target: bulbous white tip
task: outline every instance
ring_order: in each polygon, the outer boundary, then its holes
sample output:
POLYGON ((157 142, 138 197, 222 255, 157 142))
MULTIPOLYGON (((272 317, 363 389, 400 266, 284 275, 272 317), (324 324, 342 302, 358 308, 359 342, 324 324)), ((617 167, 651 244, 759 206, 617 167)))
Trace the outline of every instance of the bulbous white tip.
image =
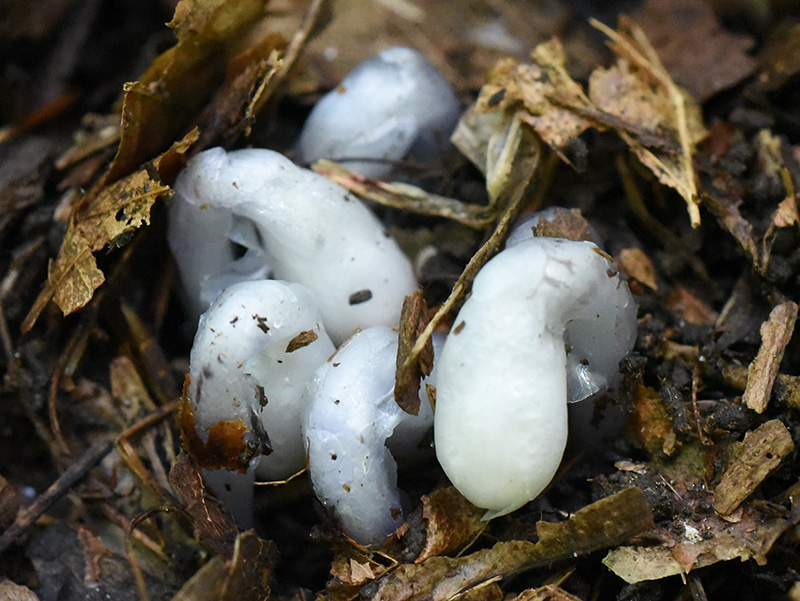
POLYGON ((333 90, 320 100, 311 113, 301 133, 297 148, 300 160, 307 164, 325 158, 341 162, 349 169, 366 176, 381 179, 393 172, 393 163, 406 158, 428 164, 448 148, 450 135, 460 115, 460 105, 449 83, 421 53, 410 48, 393 47, 362 63, 333 90))

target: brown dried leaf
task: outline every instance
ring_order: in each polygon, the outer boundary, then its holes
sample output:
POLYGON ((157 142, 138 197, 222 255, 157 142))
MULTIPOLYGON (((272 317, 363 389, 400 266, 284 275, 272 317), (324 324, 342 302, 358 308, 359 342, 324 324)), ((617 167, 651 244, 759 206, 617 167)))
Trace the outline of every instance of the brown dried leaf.
POLYGON ((193 463, 185 453, 180 453, 169 473, 170 481, 184 502, 186 511, 203 544, 210 550, 217 555, 228 557, 232 555, 238 531, 236 521, 228 509, 218 500, 213 495, 209 495, 197 466, 193 463))
POLYGON ((202 132, 201 147, 207 147, 217 142, 229 147, 242 133, 248 132, 254 120, 254 110, 268 83, 278 74, 279 52, 285 50, 286 42, 283 37, 276 33, 268 33, 263 39, 232 59, 225 83, 217 92, 212 102, 207 106, 198 120, 202 132))
POLYGON ((125 235, 149 222, 150 209, 156 199, 170 191, 147 169, 142 169, 114 183, 74 212, 57 258, 49 266, 48 280, 22 326, 24 332, 29 330, 44 307, 52 297, 66 315, 82 307, 90 301, 94 292, 104 281, 103 273, 98 269, 93 253, 110 244, 124 244, 125 235))
POLYGON ((470 589, 457 597, 459 601, 500 601, 506 597, 503 590, 496 582, 490 582, 470 589))
POLYGON ((772 222, 776 228, 783 228, 795 226, 800 222, 800 215, 797 204, 796 199, 794 195, 790 195, 780 202, 778 207, 772 217, 772 222))
POLYGON ((534 589, 528 589, 522 592, 510 601, 581 601, 581 599, 569 593, 558 586, 550 584, 534 589))
POLYGON ((216 556, 207 563, 187 582, 177 594, 172 597, 172 601, 263 601, 270 597, 270 580, 277 554, 273 543, 262 539, 251 530, 241 534, 236 538, 232 557, 226 560, 216 556))
POLYGON ((651 259, 639 248, 632 247, 623 249, 620 253, 618 259, 621 266, 628 276, 655 291, 658 289, 657 279, 655 267, 651 259))
POLYGON ((18 497, 14 488, 3 476, 0 476, 0 531, 5 531, 14 521, 17 515, 20 506, 18 497))
POLYGON ((568 209, 560 207, 550 207, 548 216, 542 219, 532 228, 533 236, 540 237, 565 238, 576 241, 593 241, 591 225, 583 216, 579 209, 568 209))
POLYGON ((223 41, 230 38, 239 31, 244 24, 254 21, 264 13, 264 2, 259 0, 230 0, 223 2, 216 0, 181 0, 176 7, 173 18, 167 25, 174 30, 179 42, 187 42, 206 43, 214 41, 223 41))
POLYGON ((589 83, 589 97, 602 112, 617 118, 622 122, 614 128, 643 164, 651 170, 660 182, 677 190, 687 204, 692 226, 697 227, 700 222, 697 180, 693 164, 696 145, 706 134, 699 106, 673 80, 662 64, 643 31, 629 19, 621 16, 619 30, 615 31, 596 21, 592 23, 610 38, 609 45, 619 57, 617 63, 608 69, 598 68, 592 73, 589 83))
POLYGON ((570 558, 597 550, 615 546, 652 527, 653 516, 642 492, 636 488, 629 488, 592 504, 575 513, 569 520, 556 524, 540 522, 536 525, 540 540, 536 543, 525 541, 510 541, 497 543, 492 547, 461 558, 433 557, 420 564, 403 564, 380 580, 376 591, 371 597, 373 601, 445 601, 462 592, 528 569, 549 564, 560 559, 570 558))
POLYGON ((435 489, 431 494, 422 497, 423 508, 422 514, 427 523, 425 544, 415 562, 419 563, 437 555, 447 555, 458 552, 475 540, 487 526, 488 522, 481 519, 485 511, 474 506, 453 487, 435 489))
POLYGON ((73 136, 73 145, 55 160, 55 168, 63 170, 118 142, 120 135, 119 115, 102 115, 88 114, 82 120, 82 129, 77 131, 73 136))
POLYGON ((149 224, 151 207, 158 198, 171 191, 162 181, 161 169, 172 170, 182 161, 186 151, 196 139, 196 132, 191 132, 184 139, 174 144, 170 149, 151 164, 107 186, 96 188, 96 192, 91 193, 73 210, 65 237, 56 259, 49 264, 48 280, 22 324, 23 333, 29 331, 48 302, 53 299, 66 316, 86 305, 105 278, 96 263, 93 253, 107 246, 121 246, 125 244, 129 235, 143 225, 149 224))
POLYGON ((794 520, 784 511, 760 511, 747 505, 736 521, 727 521, 717 516, 705 516, 698 522, 682 517, 662 525, 650 533, 663 544, 652 547, 620 547, 609 552, 602 562, 615 574, 629 583, 658 579, 681 574, 722 561, 737 559, 744 561, 751 558, 763 566, 766 556, 777 538, 791 526, 794 520))
POLYGON ((113 182, 165 150, 175 140, 180 138, 196 125, 197 116, 223 80, 230 46, 240 39, 242 30, 263 15, 265 0, 182 0, 176 8, 175 16, 169 25, 176 31, 178 43, 157 57, 138 81, 125 84, 122 102, 121 138, 116 156, 104 178, 105 183, 113 182))
POLYGON ((121 418, 125 428, 131 427, 143 414, 156 410, 155 405, 149 395, 146 386, 139 375, 133 362, 126 356, 120 356, 111 361, 109 368, 109 374, 112 395, 118 414, 121 418))
POLYGON ((753 431, 747 433, 744 439, 738 446, 738 455, 726 469, 714 492, 713 506, 719 514, 726 516, 733 512, 745 499, 751 495, 764 479, 780 464, 782 459, 795 449, 791 435, 784 424, 778 420, 772 420, 763 424, 753 431))
POLYGON ((568 74, 565 67, 566 55, 560 42, 555 38, 536 47, 532 54, 533 64, 520 64, 509 58, 498 61, 482 89, 476 102, 463 116, 452 137, 453 143, 480 169, 487 175, 487 187, 491 198, 497 197, 495 191, 509 176, 510 160, 515 154, 520 143, 519 122, 528 123, 545 142, 566 162, 571 162, 563 150, 589 126, 590 122, 564 106, 588 108, 591 104, 580 86, 568 74))
POLYGON ((357 587, 362 585, 369 581, 373 580, 384 573, 386 568, 369 557, 369 555, 351 547, 344 552, 336 555, 333 560, 331 567, 331 575, 343 585, 341 592, 350 591, 355 597, 357 594, 357 587))
POLYGON ((676 284, 668 293, 665 300, 668 307, 680 316, 680 318, 692 324, 699 325, 712 325, 716 323, 718 316, 712 308, 695 293, 680 285, 676 284))
POLYGON ((757 271, 763 272, 764 266, 759 248, 754 236, 753 227, 741 214, 738 207, 741 200, 741 192, 739 183, 728 173, 720 173, 713 183, 713 187, 707 187, 704 191, 704 206, 714 214, 722 228, 730 233, 742 249, 750 258, 757 271))
POLYGON ((680 85, 684 86, 698 102, 703 102, 718 92, 734 86, 752 74, 758 62, 747 53, 754 45, 754 40, 747 35, 730 33, 721 26, 711 6, 702 0, 648 0, 633 16, 651 41, 666 69, 680 85))
POLYGON ((521 102, 525 109, 521 116, 524 121, 530 124, 546 143, 558 153, 565 162, 570 162, 562 152, 568 144, 590 126, 589 122, 564 106, 589 108, 591 104, 580 85, 573 80, 566 70, 566 54, 561 43, 556 37, 539 45, 531 53, 533 64, 519 65, 509 59, 501 60, 490 75, 488 84, 483 87, 477 102, 478 110, 485 111, 495 110, 495 106, 502 108, 521 102))
POLYGON ((26 586, 19 585, 7 579, 0 582, 0 599, 3 599, 7 601, 39 601, 39 597, 26 586))
POLYGON ((433 366, 433 345, 430 338, 419 353, 410 355, 416 341, 425 329, 429 322, 427 304, 420 289, 405 297, 401 312, 396 365, 394 396, 397 403, 404 411, 412 415, 418 415, 420 406, 419 390, 422 378, 430 374, 433 366))
POLYGON ((747 382, 742 401, 747 407, 758 413, 763 413, 769 401, 774 383, 779 371, 785 348, 791 339, 798 313, 798 306, 792 300, 778 305, 772 310, 768 319, 762 325, 760 331, 762 339, 762 343, 757 355, 749 367, 747 382))
POLYGON ((634 391, 633 410, 631 416, 631 424, 642 443, 651 455, 657 455, 662 453, 668 456, 672 455, 676 448, 676 435, 673 429, 671 421, 658 392, 654 389, 640 384, 634 391))
POLYGON ((376 180, 349 171, 338 163, 326 160, 321 160, 310 166, 314 171, 337 183, 363 198, 368 199, 379 204, 418 214, 435 216, 453 220, 470 227, 483 228, 491 224, 495 212, 484 206, 465 203, 459 200, 433 194, 409 184, 398 182, 389 183, 376 180))
POLYGON ((228 564, 228 575, 219 598, 223 601, 262 601, 270 598, 270 585, 271 573, 277 558, 277 549, 271 541, 265 541, 252 531, 248 531, 239 535, 236 540, 233 556, 228 564))
POLYGON ((120 306, 126 341, 125 349, 132 358, 144 380, 157 401, 161 404, 168 404, 180 394, 180 387, 164 351, 156 338, 139 316, 130 306, 123 302, 120 306))

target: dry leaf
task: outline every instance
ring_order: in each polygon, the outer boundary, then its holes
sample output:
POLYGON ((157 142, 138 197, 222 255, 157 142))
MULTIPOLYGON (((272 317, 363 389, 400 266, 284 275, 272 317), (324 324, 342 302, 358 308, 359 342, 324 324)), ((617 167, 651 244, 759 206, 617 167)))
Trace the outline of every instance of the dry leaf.
POLYGON ((111 244, 124 244, 124 236, 149 222, 150 210, 156 199, 169 191, 149 169, 142 169, 114 183, 74 212, 57 258, 49 266, 48 280, 23 324, 23 331, 29 330, 46 304, 52 298, 66 315, 82 307, 90 301, 94 292, 104 281, 104 275, 97 266, 93 253, 111 244))
POLYGON ((509 601, 583 601, 579 598, 569 593, 558 586, 550 584, 534 589, 527 589, 509 601))
POLYGON ((204 148, 220 143, 224 146, 229 146, 243 133, 247 133, 255 119, 255 109, 266 89, 267 84, 278 74, 280 61, 279 54, 285 49, 286 41, 278 33, 269 33, 261 40, 230 61, 234 69, 230 68, 224 84, 216 93, 213 100, 205 109, 198 119, 202 133, 200 146, 204 148))
POLYGON ((537 237, 563 238, 576 241, 594 241, 592 235, 592 228, 588 221, 584 218, 579 209, 568 209, 560 207, 549 207, 547 216, 539 220, 532 228, 533 235, 537 237))
POLYGON ((560 42, 554 39, 535 47, 532 54, 533 64, 519 64, 511 59, 502 59, 494 67, 476 102, 462 117, 452 137, 453 142, 465 156, 486 174, 487 186, 491 199, 496 198, 511 174, 512 158, 517 155, 524 140, 520 131, 520 123, 527 123, 565 162, 571 162, 564 152, 568 145, 590 125, 588 121, 563 105, 587 107, 590 103, 582 89, 568 74, 565 68, 566 56, 560 42))
MULTIPOLYGON (((343 592, 347 591, 355 593, 358 587, 383 574, 387 569, 359 550, 351 547, 334 557, 331 567, 331 575, 340 582, 335 585, 343 592)), ((333 587, 329 585, 329 591, 333 587)))
POLYGON ((238 530, 235 519, 227 508, 215 497, 209 493, 203 482, 200 472, 185 453, 180 453, 169 474, 170 480, 185 504, 185 509, 191 520, 193 526, 199 534, 201 542, 209 549, 216 554, 224 557, 230 557, 233 552, 238 530))
POLYGON ((676 436, 671 421, 658 392, 652 388, 640 384, 634 389, 633 406, 630 422, 646 450, 653 455, 663 454, 668 456, 673 454, 677 445, 676 436))
POLYGON ((653 526, 652 512, 641 491, 636 488, 629 488, 581 509, 565 522, 555 524, 544 522, 537 523, 539 542, 519 541, 499 542, 492 547, 461 558, 433 557, 419 564, 405 564, 398 567, 379 581, 377 589, 371 597, 372 601, 446 601, 462 591, 532 568, 549 564, 561 559, 570 558, 601 549, 616 546, 653 526))
POLYGON ((649 547, 640 546, 612 549, 603 560, 604 565, 628 583, 659 579, 684 573, 722 561, 754 559, 760 566, 764 564, 766 555, 779 536, 793 524, 792 518, 784 510, 768 511, 759 511, 752 507, 746 507, 737 522, 727 521, 717 516, 705 516, 699 521, 683 518, 676 519, 660 526, 651 533, 654 538, 663 541, 661 545, 649 547))
POLYGON ((589 97, 602 112, 618 117, 625 126, 614 127, 641 162, 651 170, 660 182, 675 189, 685 199, 693 228, 700 224, 697 180, 693 164, 696 145, 706 134, 699 106, 673 80, 664 67, 641 29, 629 19, 621 17, 619 30, 615 31, 596 21, 592 23, 610 38, 609 45, 619 57, 617 63, 608 69, 597 68, 589 78, 589 97), (638 130, 648 135, 639 135, 638 130))
POLYGON ((796 199, 794 195, 790 195, 780 202, 778 207, 772 218, 772 222, 776 228, 783 228, 795 226, 800 222, 800 216, 797 205, 796 199))
POLYGON ((236 537, 232 556, 226 560, 217 555, 203 566, 181 589, 176 595, 172 597, 172 601, 264 601, 270 597, 270 580, 277 554, 273 543, 262 539, 251 530, 236 537))
POLYGON ((750 258, 755 268, 760 272, 764 273, 764 266, 761 253, 755 239, 752 225, 741 215, 738 206, 741 201, 742 195, 739 182, 727 173, 720 173, 708 187, 704 191, 704 204, 715 216, 720 224, 737 242, 742 249, 750 258))
POLYGON ((767 40, 757 58, 759 65, 758 72, 747 88, 747 96, 760 99, 767 94, 775 94, 783 88, 792 86, 795 78, 800 69, 800 61, 796 60, 800 53, 800 24, 794 23, 788 26, 776 28, 767 40))
POLYGON ((27 587, 16 584, 10 580, 0 581, 0 599, 8 601, 39 601, 39 597, 27 587))
POLYGON ((477 102, 477 110, 487 112, 512 108, 521 103, 525 110, 519 112, 522 120, 531 125, 538 135, 566 161, 570 162, 563 153, 564 149, 591 124, 574 112, 563 107, 590 107, 591 103, 578 83, 574 81, 566 71, 566 55, 560 41, 555 38, 538 45, 531 54, 533 63, 521 66, 510 59, 501 60, 490 74, 488 83, 483 87, 477 102))
POLYGON ((420 289, 405 298, 401 313, 397 355, 394 394, 397 404, 406 412, 412 415, 418 415, 420 406, 420 400, 419 393, 421 378, 430 374, 433 366, 433 345, 430 338, 420 352, 414 355, 409 355, 416 341, 429 323, 427 305, 420 289))
POLYGON ((754 47, 754 40, 747 35, 730 33, 721 26, 710 4, 702 0, 648 0, 634 15, 635 20, 647 34, 665 67, 678 83, 686 88, 698 102, 703 102, 718 92, 732 87, 752 75, 758 62, 747 52, 754 47))
POLYGON ((138 373, 132 360, 126 356, 120 356, 111 361, 109 368, 109 377, 111 385, 111 390, 118 414, 121 418, 125 428, 132 426, 143 415, 156 409, 155 405, 150 397, 146 387, 138 373))
POLYGON ((424 547, 415 561, 419 563, 431 557, 450 554, 460 551, 467 545, 473 542, 487 526, 488 522, 481 519, 486 510, 475 507, 453 487, 438 489, 422 498, 423 507, 422 514, 426 522, 426 538, 424 547))
POLYGON ((149 223, 151 207, 158 198, 167 194, 171 190, 161 181, 167 171, 172 172, 183 160, 184 155, 197 138, 197 132, 193 131, 151 164, 87 196, 73 211, 70 222, 57 258, 49 264, 48 280, 23 323, 22 332, 29 331, 48 302, 53 299, 66 315, 86 305, 105 278, 97 264, 93 253, 107 246, 121 246, 126 243, 129 235, 138 228, 149 223))
POLYGON ((627 275, 654 291, 658 290, 656 271, 651 259, 639 248, 632 247, 623 249, 620 253, 618 259, 621 266, 627 275))
POLYGON ((165 150, 173 141, 180 138, 196 125, 197 116, 224 79, 227 59, 232 45, 240 39, 242 30, 264 14, 265 0, 183 0, 178 4, 173 20, 168 24, 175 30, 178 42, 155 59, 139 80, 125 85, 122 103, 121 138, 117 153, 103 181, 108 184, 127 174, 165 150))
POLYGON ((673 311, 678 314, 680 318, 692 324, 699 325, 712 325, 716 323, 718 316, 714 310, 696 294, 677 283, 668 293, 665 300, 668 307, 673 311))
POLYGON ((13 486, 0 474, 0 531, 4 531, 14 522, 20 507, 19 499, 13 486))

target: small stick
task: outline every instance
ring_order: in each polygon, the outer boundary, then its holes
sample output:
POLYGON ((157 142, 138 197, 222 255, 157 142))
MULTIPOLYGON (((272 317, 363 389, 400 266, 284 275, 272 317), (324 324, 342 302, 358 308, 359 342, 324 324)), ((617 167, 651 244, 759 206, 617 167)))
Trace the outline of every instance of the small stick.
POLYGON ((93 445, 73 464, 41 495, 27 508, 19 513, 14 522, 0 537, 0 553, 4 552, 7 548, 60 498, 66 494, 70 489, 111 451, 114 445, 113 440, 104 440, 93 445))

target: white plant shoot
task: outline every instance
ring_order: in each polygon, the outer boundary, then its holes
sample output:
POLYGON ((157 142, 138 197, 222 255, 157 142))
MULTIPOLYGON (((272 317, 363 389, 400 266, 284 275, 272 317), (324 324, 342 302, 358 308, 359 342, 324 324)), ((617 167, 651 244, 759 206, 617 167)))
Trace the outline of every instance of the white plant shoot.
POLYGON ((380 222, 361 201, 340 186, 315 173, 297 166, 279 153, 264 149, 249 149, 226 152, 219 147, 200 153, 190 161, 175 183, 177 197, 171 208, 169 239, 191 305, 198 309, 233 282, 261 278, 269 273, 272 277, 302 284, 312 291, 328 334, 338 345, 358 328, 376 325, 397 326, 404 297, 418 287, 410 262, 380 222), (244 255, 237 259, 236 244, 245 249, 244 255))
POLYGON ((488 510, 485 519, 507 514, 538 496, 556 473, 567 441, 567 404, 607 389, 617 376, 619 362, 631 349, 636 338, 637 308, 626 283, 620 277, 613 261, 592 243, 548 238, 528 238, 502 251, 482 268, 473 282, 472 293, 460 311, 437 362, 435 437, 437 457, 450 480, 473 504, 488 510))
POLYGON ((310 473, 315 494, 347 535, 360 544, 370 546, 378 545, 404 522, 400 491, 397 486, 396 464, 389 447, 397 453, 412 453, 432 424, 432 410, 423 388, 419 415, 414 416, 404 412, 394 400, 395 367, 398 343, 398 334, 386 327, 372 327, 357 333, 316 372, 308 387, 309 401, 303 430, 308 447, 310 473), (393 432, 403 440, 391 441, 393 432))
POLYGON ((181 418, 184 444, 200 466, 208 469, 207 480, 218 495, 230 506, 241 525, 252 522, 252 489, 255 472, 263 479, 283 479, 302 469, 305 464, 305 451, 300 429, 305 385, 313 373, 334 351, 334 346, 324 330, 311 293, 300 285, 270 280, 237 283, 221 293, 201 319, 191 352, 185 402, 190 413, 181 418))
POLYGON ((306 164, 325 158, 339 162, 349 169, 372 178, 383 179, 393 171, 395 162, 405 159, 428 164, 445 154, 449 146, 449 137, 460 116, 460 104, 451 86, 422 53, 408 47, 392 47, 384 50, 376 57, 363 62, 315 105, 302 130, 297 147, 299 159, 306 164))

